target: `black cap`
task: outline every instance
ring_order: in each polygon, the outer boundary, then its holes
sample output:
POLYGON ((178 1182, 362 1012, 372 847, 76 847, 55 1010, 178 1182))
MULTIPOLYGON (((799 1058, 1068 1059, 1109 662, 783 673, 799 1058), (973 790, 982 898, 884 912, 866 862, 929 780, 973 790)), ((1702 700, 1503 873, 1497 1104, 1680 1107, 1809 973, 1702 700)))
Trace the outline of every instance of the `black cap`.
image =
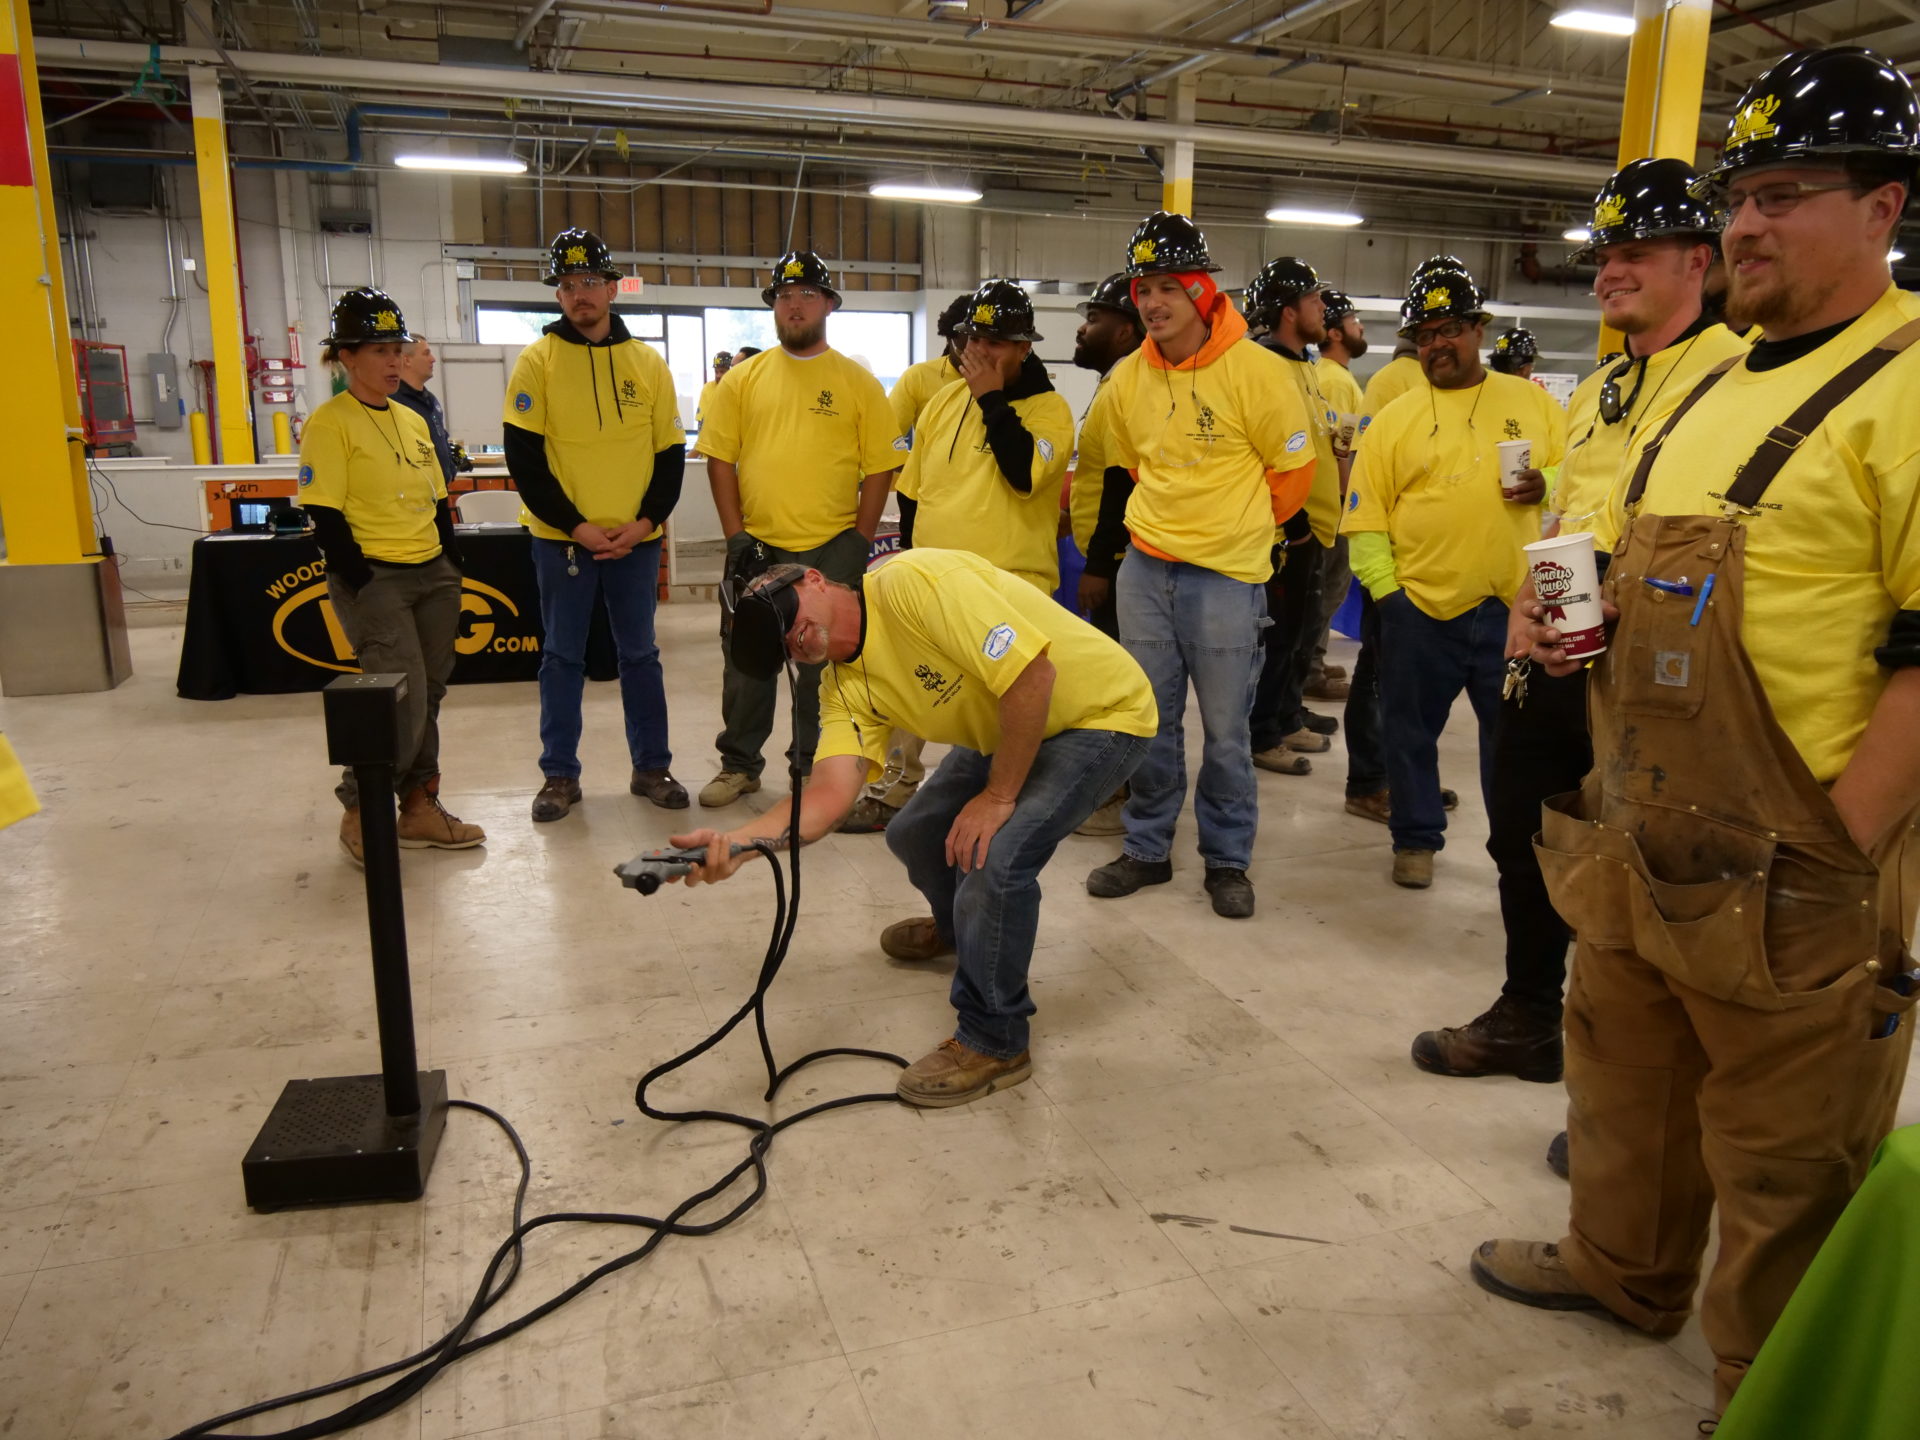
POLYGON ((1840 161, 1851 155, 1878 155, 1911 164, 1920 163, 1920 113, 1911 84, 1890 62, 1872 50, 1848 46, 1795 52, 1753 80, 1737 106, 1718 162, 1697 185, 1703 195, 1724 184, 1734 171, 1761 165, 1840 161))
POLYGON ((1281 256, 1267 262, 1247 286, 1245 297, 1245 315, 1250 324, 1273 324, 1282 308, 1323 288, 1313 266, 1296 257, 1281 256))
POLYGON ((965 316, 972 300, 972 292, 967 292, 957 296, 947 305, 938 318, 936 329, 939 336, 943 338, 950 338, 956 333, 956 328, 965 316))
POLYGON ((1636 159, 1611 176, 1594 198, 1589 239, 1569 257, 1576 263, 1591 261, 1601 247, 1630 241, 1674 237, 1713 244, 1719 231, 1708 205, 1692 193, 1701 176, 1684 161, 1673 158, 1636 159))
POLYGON ((1130 276, 1123 271, 1108 276, 1097 285, 1089 298, 1074 307, 1083 317, 1096 308, 1112 310, 1124 315, 1138 326, 1141 322, 1137 306, 1132 296, 1130 276))
POLYGON ((1127 274, 1131 279, 1160 274, 1198 272, 1217 273, 1220 267, 1212 263, 1204 236, 1190 218, 1176 213, 1158 210, 1141 222, 1127 244, 1127 274))
POLYGON ((1357 312, 1357 308, 1348 295, 1329 286, 1322 291, 1326 309, 1325 314, 1325 323, 1330 327, 1336 326, 1349 316, 1357 312))
POLYGON ((838 304, 840 296, 825 262, 816 253, 809 251, 792 251, 782 256, 773 266, 769 283, 762 293, 764 303, 772 307, 780 287, 790 283, 804 284, 822 290, 838 304))
POLYGON ((331 313, 330 332, 323 345, 339 348, 368 343, 410 343, 413 339, 398 305, 383 291, 369 286, 346 291, 335 304, 331 313))
POLYGON ((595 233, 582 227, 570 227, 558 233, 550 244, 548 274, 543 277, 542 284, 555 286, 563 276, 575 274, 594 274, 612 283, 621 279, 621 272, 613 265, 609 248, 595 233))
POLYGON ((1521 367, 1538 359, 1538 342, 1532 332, 1524 328, 1514 327, 1503 331, 1494 342, 1491 360, 1492 368, 1501 373, 1516 373, 1521 367))
POLYGON ((793 587, 807 574, 807 567, 792 563, 773 565, 754 578, 733 606, 728 651, 732 664, 751 678, 766 680, 778 676, 787 659, 786 638, 797 618, 799 601, 793 587))
POLYGON ((1434 319, 1457 318, 1473 322, 1482 322, 1488 318, 1479 288, 1467 271, 1443 266, 1429 268, 1423 267, 1412 276, 1406 300, 1401 309, 1399 334, 1406 336, 1418 326, 1434 319))
POLYGON ((1005 341, 1038 342, 1044 338, 1035 331, 1035 318, 1031 299, 1018 283, 1002 278, 994 278, 983 282, 968 300, 967 310, 956 328, 956 334, 971 337, 982 336, 1005 341))

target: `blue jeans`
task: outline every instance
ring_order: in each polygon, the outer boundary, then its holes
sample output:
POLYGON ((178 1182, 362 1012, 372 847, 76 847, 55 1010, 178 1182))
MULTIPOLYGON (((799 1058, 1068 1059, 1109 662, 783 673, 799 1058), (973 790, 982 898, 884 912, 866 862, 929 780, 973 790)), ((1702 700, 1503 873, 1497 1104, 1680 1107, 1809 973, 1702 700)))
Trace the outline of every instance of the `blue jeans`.
POLYGON ((992 757, 957 745, 885 828, 886 841, 928 903, 941 938, 955 948, 958 959, 950 997, 958 1017, 955 1037, 975 1052, 1005 1059, 1021 1054, 1029 1045, 1028 1017, 1035 1013, 1027 981, 1042 897, 1038 876, 1061 842, 1135 772, 1150 744, 1149 738, 1102 730, 1074 729, 1043 740, 1011 816, 991 840, 984 865, 966 874, 946 861, 945 842, 958 813, 986 787, 992 757))
POLYGON ((629 755, 635 769, 666 769, 671 763, 666 695, 654 625, 662 541, 644 543, 619 560, 596 561, 585 547, 535 537, 532 548, 544 633, 538 676, 542 775, 577 779, 582 771, 578 757, 587 643, 597 599, 604 596, 617 656, 629 755), (576 575, 568 574, 568 550, 573 550, 576 575))
POLYGON ((1380 683, 1391 805, 1390 827, 1395 851, 1443 849, 1446 820, 1440 792, 1436 744, 1447 723, 1453 702, 1464 688, 1477 718, 1483 802, 1491 813, 1491 783, 1495 732, 1504 675, 1508 606, 1492 597, 1448 621, 1431 618, 1400 590, 1378 604, 1381 632, 1380 683))
POLYGON ((1258 819, 1257 791, 1251 758, 1249 717, 1261 654, 1261 632, 1268 625, 1263 587, 1184 562, 1170 562, 1130 548, 1117 578, 1117 609, 1122 643, 1146 672, 1158 707, 1159 731, 1135 775, 1125 812, 1125 855, 1155 863, 1169 859, 1186 788, 1184 721, 1189 679, 1200 708, 1205 742, 1194 800, 1200 851, 1207 868, 1249 868, 1258 819))

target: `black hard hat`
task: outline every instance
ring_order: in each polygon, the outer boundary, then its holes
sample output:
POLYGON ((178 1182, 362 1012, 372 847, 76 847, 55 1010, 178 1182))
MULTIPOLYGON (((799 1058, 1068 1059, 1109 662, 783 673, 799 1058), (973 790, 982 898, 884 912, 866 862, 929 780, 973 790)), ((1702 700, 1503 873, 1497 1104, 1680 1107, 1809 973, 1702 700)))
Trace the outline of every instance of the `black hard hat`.
POLYGON ((330 332, 322 344, 338 348, 368 343, 407 343, 413 340, 399 307, 384 291, 370 287, 360 287, 346 291, 335 304, 331 313, 330 332))
POLYGON ((1283 307, 1324 288, 1313 267, 1297 257, 1281 256, 1267 262, 1248 285, 1245 294, 1245 316, 1250 323, 1274 323, 1283 307))
POLYGON ((1724 183, 1733 171, 1754 166, 1842 160, 1849 155, 1879 155, 1920 165, 1920 113, 1911 84, 1891 63, 1872 50, 1851 46, 1794 52, 1752 81, 1736 109, 1718 162, 1696 187, 1704 194, 1724 183))
POLYGON ((1329 328, 1337 325, 1349 316, 1356 313, 1357 308, 1347 294, 1327 286, 1322 292, 1325 304, 1325 322, 1329 328))
POLYGON ((753 678, 766 680, 778 676, 787 659, 786 637, 797 618, 799 600, 793 588, 805 575, 808 567, 792 563, 773 565, 751 580, 732 607, 728 649, 729 658, 736 668, 753 678))
POLYGON ((1494 369, 1502 373, 1515 373, 1522 367, 1538 359, 1538 342, 1532 332, 1523 328, 1514 327, 1503 331, 1494 342, 1491 362, 1494 369))
POLYGON ((1457 318, 1473 322, 1481 322, 1488 318, 1479 288, 1466 270, 1444 267, 1416 271, 1410 282, 1408 293, 1401 309, 1399 334, 1406 336, 1426 321, 1442 318, 1457 318))
POLYGON ((956 332, 956 328, 965 316, 973 296, 969 292, 958 295, 947 305, 938 318, 936 329, 939 336, 943 338, 951 338, 956 332))
POLYGON ((609 247, 593 232, 582 227, 570 227, 556 234, 550 245, 548 272, 541 283, 550 286, 556 285, 563 276, 575 274, 594 274, 612 283, 622 278, 621 273, 613 264, 609 247))
POLYGON ((812 251, 791 251, 782 256, 773 266, 769 283, 762 293, 764 303, 772 306, 780 287, 790 283, 799 283, 822 290, 838 304, 840 296, 825 262, 812 251))
POLYGON ((1594 259, 1600 247, 1631 241, 1675 236, 1713 244, 1718 230, 1709 207, 1691 192, 1701 178, 1691 165, 1676 158, 1651 158, 1632 161, 1609 178, 1594 198, 1589 239, 1571 254, 1570 260, 1582 264, 1594 259))
POLYGON ((1024 342, 1039 342, 1044 338, 1036 332, 1034 311, 1030 297, 1016 282, 1002 278, 984 281, 968 300, 966 313, 956 328, 956 334, 969 337, 982 336, 1005 341, 1024 342))
POLYGON ((1130 276, 1124 271, 1106 277, 1095 288, 1089 298, 1076 306, 1077 312, 1084 317, 1093 309, 1102 308, 1119 312, 1138 325, 1140 321, 1137 305, 1132 298, 1130 276))
POLYGON ((1126 274, 1130 279, 1162 274, 1195 272, 1216 273, 1222 268, 1212 263, 1205 238, 1191 219, 1183 215, 1165 211, 1156 211, 1141 222, 1128 242, 1126 274))
POLYGON ((1466 264, 1461 258, 1449 253, 1442 253, 1430 257, 1418 265, 1413 273, 1416 277, 1436 270, 1445 269, 1463 273, 1468 273, 1466 264))

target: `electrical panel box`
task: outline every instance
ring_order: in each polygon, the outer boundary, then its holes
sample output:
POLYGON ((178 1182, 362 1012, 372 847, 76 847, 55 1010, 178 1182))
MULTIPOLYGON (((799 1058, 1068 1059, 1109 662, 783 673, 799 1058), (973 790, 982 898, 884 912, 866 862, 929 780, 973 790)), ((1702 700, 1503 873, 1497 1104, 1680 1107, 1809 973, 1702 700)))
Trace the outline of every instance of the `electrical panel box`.
POLYGON ((77 386, 83 429, 88 447, 98 450, 131 444, 136 437, 125 347, 117 344, 77 340, 72 342, 77 386))
POLYGON ((152 424, 161 429, 176 430, 183 426, 185 408, 180 391, 177 359, 172 353, 150 352, 145 357, 152 424))

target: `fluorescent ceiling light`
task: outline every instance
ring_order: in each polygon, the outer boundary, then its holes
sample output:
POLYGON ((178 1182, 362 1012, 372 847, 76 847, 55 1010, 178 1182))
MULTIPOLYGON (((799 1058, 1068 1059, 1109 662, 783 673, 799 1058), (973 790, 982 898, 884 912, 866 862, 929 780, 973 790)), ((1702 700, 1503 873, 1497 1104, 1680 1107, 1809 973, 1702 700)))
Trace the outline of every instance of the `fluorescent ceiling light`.
POLYGON ((1552 16, 1549 23, 1554 26, 1588 33, 1619 37, 1631 37, 1635 32, 1635 21, 1631 15, 1597 9, 1575 8, 1560 11, 1552 16))
POLYGON ((396 166, 406 169, 451 172, 519 175, 526 172, 527 164, 519 159, 425 154, 397 155, 394 160, 396 166))
POLYGON ((975 203, 983 198, 982 192, 969 186, 922 183, 875 183, 869 187, 869 193, 873 198, 953 203, 975 203))
POLYGON ((1591 239, 1591 231, 1585 227, 1568 228, 1563 233, 1563 239, 1569 242, 1579 244, 1587 242, 1591 239))
POLYGON ((1347 212, 1277 206, 1267 211, 1265 217, 1269 222, 1310 226, 1351 227, 1362 224, 1365 217, 1347 212))

